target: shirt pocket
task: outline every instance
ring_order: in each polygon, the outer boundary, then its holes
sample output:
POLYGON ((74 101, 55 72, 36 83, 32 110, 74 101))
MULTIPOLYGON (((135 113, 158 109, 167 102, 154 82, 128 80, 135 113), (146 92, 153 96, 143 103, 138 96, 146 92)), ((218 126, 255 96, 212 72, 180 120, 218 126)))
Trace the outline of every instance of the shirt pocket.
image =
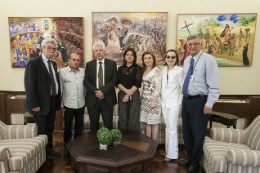
POLYGON ((206 78, 205 74, 205 70, 195 70, 194 73, 194 81, 197 82, 204 82, 205 80, 205 76, 206 78))

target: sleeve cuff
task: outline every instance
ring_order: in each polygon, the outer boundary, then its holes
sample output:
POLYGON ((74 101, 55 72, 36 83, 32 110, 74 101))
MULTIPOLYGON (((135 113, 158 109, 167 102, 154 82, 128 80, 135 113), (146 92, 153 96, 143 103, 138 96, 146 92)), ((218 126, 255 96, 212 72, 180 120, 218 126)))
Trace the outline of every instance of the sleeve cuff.
POLYGON ((210 108, 212 108, 214 104, 213 102, 207 101, 205 105, 210 108))

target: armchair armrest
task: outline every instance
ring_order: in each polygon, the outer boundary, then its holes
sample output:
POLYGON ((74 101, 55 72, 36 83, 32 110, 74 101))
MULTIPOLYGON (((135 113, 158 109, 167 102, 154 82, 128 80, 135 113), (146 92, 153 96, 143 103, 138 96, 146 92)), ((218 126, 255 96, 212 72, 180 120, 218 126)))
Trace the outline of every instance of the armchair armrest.
POLYGON ((10 157, 11 156, 10 151, 7 147, 3 146, 0 146, 0 169, 1 173, 7 173, 9 172, 8 161, 10 157))
POLYGON ((36 125, 6 125, 4 131, 4 139, 23 139, 36 137, 38 132, 38 129, 36 125))
POLYGON ((245 131, 243 130, 238 129, 224 128, 212 128, 210 132, 210 137, 214 140, 224 142, 240 144, 245 144, 245 131))
POLYGON ((260 165, 260 161, 259 163, 260 157, 260 151, 255 150, 243 149, 232 149, 228 151, 228 162, 234 165, 244 166, 248 167, 259 167, 260 165))

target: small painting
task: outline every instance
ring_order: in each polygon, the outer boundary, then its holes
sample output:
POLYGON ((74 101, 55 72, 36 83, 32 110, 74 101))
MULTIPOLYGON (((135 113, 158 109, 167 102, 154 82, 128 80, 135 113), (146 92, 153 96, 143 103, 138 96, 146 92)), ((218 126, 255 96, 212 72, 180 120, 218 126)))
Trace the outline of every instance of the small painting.
POLYGON ((257 14, 255 13, 239 13, 235 14, 178 14, 177 31, 177 47, 180 57, 180 64, 183 65, 185 58, 190 55, 188 49, 187 40, 188 36, 195 34, 200 35, 203 41, 202 44, 203 45, 202 50, 207 53, 212 55, 217 62, 218 66, 252 66, 253 56, 253 52, 255 35, 257 14))

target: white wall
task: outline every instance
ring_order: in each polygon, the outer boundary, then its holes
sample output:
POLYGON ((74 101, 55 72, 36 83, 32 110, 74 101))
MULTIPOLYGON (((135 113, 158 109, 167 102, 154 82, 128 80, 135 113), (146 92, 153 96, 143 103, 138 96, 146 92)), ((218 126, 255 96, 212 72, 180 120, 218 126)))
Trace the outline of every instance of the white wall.
MULTIPOLYGON (((86 62, 92 60, 92 41, 91 39, 92 31, 91 27, 92 23, 92 12, 168 12, 168 28, 167 47, 168 49, 176 47, 176 32, 177 14, 180 13, 260 13, 260 0, 220 0, 216 1, 210 0, 140 0, 71 0, 25 0, 21 1, 15 0, 0 0, 0 21, 1 25, 0 30, 0 50, 1 54, 0 59, 0 90, 17 91, 24 91, 24 85, 23 81, 24 77, 24 69, 12 69, 11 66, 9 34, 8 21, 8 17, 84 17, 84 26, 85 44, 84 42, 85 58, 86 62)), ((260 20, 257 21, 255 40, 253 59, 253 65, 250 67, 219 67, 221 94, 236 94, 249 95, 260 94, 260 81, 259 77, 260 71, 260 20)))

